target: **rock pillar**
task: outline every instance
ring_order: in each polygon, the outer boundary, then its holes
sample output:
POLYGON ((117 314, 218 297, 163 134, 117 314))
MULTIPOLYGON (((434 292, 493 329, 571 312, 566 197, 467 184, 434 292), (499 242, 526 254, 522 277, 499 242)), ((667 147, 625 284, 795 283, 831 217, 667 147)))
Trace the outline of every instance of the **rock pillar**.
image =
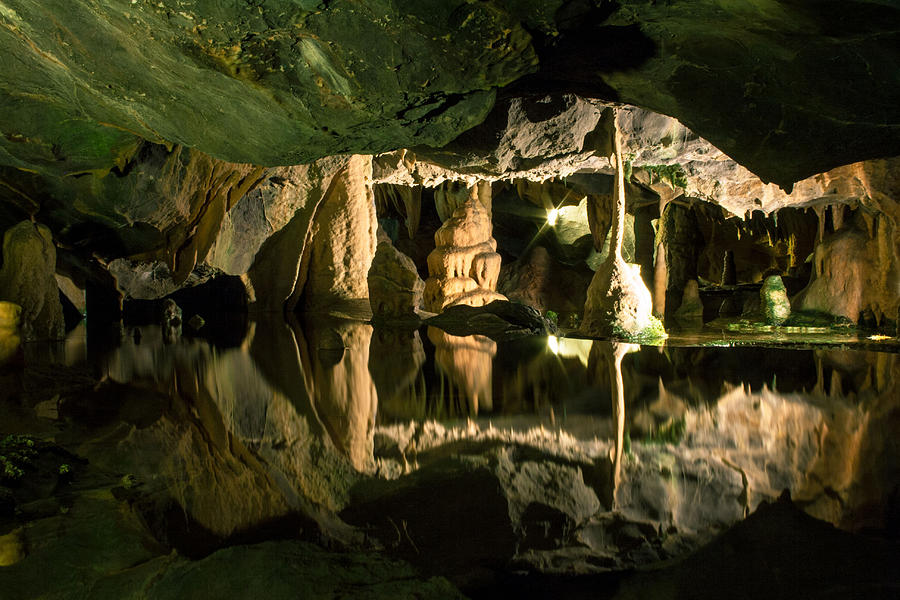
POLYGON ((625 221, 624 163, 622 158, 620 134, 616 123, 614 139, 616 173, 613 216, 613 228, 611 233, 610 252, 606 260, 596 271, 589 287, 581 331, 584 335, 623 338, 656 338, 665 336, 661 323, 652 316, 652 298, 640 275, 640 266, 626 263, 622 255, 625 221))
POLYGON ((470 188, 469 198, 457 208, 435 234, 436 249, 428 256, 429 277, 425 284, 425 309, 432 312, 440 312, 446 307, 459 304, 482 306, 498 299, 505 300, 504 296, 495 292, 500 269, 501 257, 496 251, 496 242, 492 236, 489 186, 479 184, 470 188))
POLYGON ((335 177, 316 215, 309 252, 304 257, 307 270, 303 291, 307 311, 354 309, 369 313, 368 274, 375 254, 377 223, 372 186, 372 156, 355 155, 351 158, 345 170, 335 177))

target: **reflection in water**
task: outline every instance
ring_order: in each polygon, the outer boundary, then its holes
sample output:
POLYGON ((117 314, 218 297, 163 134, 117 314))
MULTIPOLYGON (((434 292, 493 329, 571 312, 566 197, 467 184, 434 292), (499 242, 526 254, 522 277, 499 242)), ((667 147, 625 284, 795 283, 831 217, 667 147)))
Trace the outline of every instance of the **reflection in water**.
MULTIPOLYGON (((481 336, 453 337, 435 329, 420 331, 375 330, 358 320, 254 321, 240 347, 221 348, 188 336, 167 344, 161 327, 144 327, 140 336, 124 336, 105 361, 108 379, 126 385, 106 393, 125 400, 119 416, 127 424, 99 434, 81 446, 97 465, 157 481, 197 526, 222 538, 297 512, 310 516, 333 536, 359 482, 432 472, 441 486, 445 458, 462 452, 493 474, 485 489, 503 489, 527 544, 550 548, 571 543, 598 547, 619 539, 611 528, 624 521, 648 524, 668 538, 698 539, 730 525, 787 488, 808 513, 849 529, 888 527, 890 499, 897 495, 897 452, 893 437, 900 415, 898 354, 844 350, 781 350, 761 348, 650 347, 585 340, 530 338, 499 344, 481 336), (550 541, 536 531, 557 531, 582 531, 550 541), (114 452, 88 452, 94 444, 113 444, 114 452)), ((68 418, 78 407, 63 405, 68 418)))
POLYGON ((435 364, 447 378, 447 387, 445 396, 445 378, 441 378, 441 392, 440 405, 451 407, 448 414, 477 416, 480 411, 491 411, 493 407, 493 360, 497 351, 497 343, 487 337, 479 335, 460 337, 451 335, 435 327, 428 327, 428 337, 435 346, 435 364), (457 411, 454 400, 458 397, 453 387, 457 385, 466 403, 465 408, 457 411))
POLYGON ((370 325, 356 321, 334 320, 308 329, 309 354, 311 367, 304 370, 312 376, 307 380, 311 383, 313 401, 318 414, 340 452, 349 458, 354 468, 362 472, 374 471, 373 441, 375 420, 378 403, 377 391, 369 370, 369 351, 372 329, 370 325))
POLYGON ((606 366, 609 378, 613 420, 615 424, 615 441, 612 450, 612 509, 616 508, 616 494, 620 484, 624 447, 626 414, 625 413, 625 390, 622 372, 622 361, 625 355, 639 350, 639 345, 615 342, 604 342, 594 341, 591 348, 591 360, 601 363, 594 368, 606 366))

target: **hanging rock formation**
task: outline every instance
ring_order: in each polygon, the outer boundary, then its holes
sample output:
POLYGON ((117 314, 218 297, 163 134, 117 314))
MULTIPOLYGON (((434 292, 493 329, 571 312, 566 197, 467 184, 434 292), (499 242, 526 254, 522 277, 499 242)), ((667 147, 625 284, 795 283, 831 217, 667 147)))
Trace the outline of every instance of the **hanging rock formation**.
POLYGON ((64 321, 55 274, 56 262, 56 250, 50 230, 46 226, 24 221, 4 233, 3 240, 3 265, 0 269, 0 300, 12 302, 22 307, 21 318, 22 333, 25 340, 61 339, 64 335, 64 321))
POLYGON ((446 307, 458 304, 481 306, 495 300, 507 299, 495 291, 499 275, 501 258, 496 252, 496 242, 493 238, 490 211, 479 198, 481 194, 475 191, 465 203, 454 210, 451 217, 435 232, 436 249, 428 256, 429 277, 425 284, 425 309, 434 312, 440 312, 446 307))

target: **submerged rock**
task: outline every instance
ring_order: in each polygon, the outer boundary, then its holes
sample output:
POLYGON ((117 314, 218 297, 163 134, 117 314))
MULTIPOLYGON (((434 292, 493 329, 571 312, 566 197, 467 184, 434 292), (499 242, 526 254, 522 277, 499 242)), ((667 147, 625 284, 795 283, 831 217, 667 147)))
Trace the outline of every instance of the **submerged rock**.
POLYGON ((465 305, 457 305, 444 310, 441 314, 426 320, 427 324, 441 329, 455 336, 463 336, 481 334, 496 339, 507 339, 524 335, 538 335, 555 334, 557 330, 555 325, 548 319, 544 317, 533 307, 505 300, 496 300, 483 306, 476 307, 465 305))

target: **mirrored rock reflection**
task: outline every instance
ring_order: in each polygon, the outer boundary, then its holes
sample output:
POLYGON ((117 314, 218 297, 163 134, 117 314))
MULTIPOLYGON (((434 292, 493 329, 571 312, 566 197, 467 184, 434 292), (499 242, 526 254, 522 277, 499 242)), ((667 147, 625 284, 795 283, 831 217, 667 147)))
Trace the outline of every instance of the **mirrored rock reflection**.
POLYGON ((686 553, 787 490, 806 512, 850 531, 887 531, 897 526, 898 464, 894 435, 900 420, 898 354, 836 349, 792 350, 766 348, 646 347, 588 340, 529 338, 500 344, 479 336, 457 338, 436 330, 381 330, 356 320, 254 321, 240 347, 219 347, 189 336, 168 344, 160 327, 144 327, 107 355, 101 368, 107 380, 89 398, 62 404, 61 412, 86 424, 74 436, 89 459, 115 472, 132 473, 159 502, 161 497, 215 539, 227 539, 288 517, 328 538, 357 541, 363 532, 384 547, 426 567, 456 569, 513 560, 537 569, 597 571, 650 563, 686 553), (95 425, 97 407, 115 397, 118 412, 95 425))

